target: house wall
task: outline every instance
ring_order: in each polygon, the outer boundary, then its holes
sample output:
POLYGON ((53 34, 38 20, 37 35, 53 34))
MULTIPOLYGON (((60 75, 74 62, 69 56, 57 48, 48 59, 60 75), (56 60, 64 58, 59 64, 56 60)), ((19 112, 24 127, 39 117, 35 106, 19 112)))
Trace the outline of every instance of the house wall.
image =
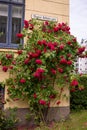
POLYGON ((30 18, 31 20, 31 15, 33 14, 44 15, 50 17, 54 17, 58 19, 58 22, 65 22, 69 23, 69 0, 38 0, 38 3, 37 0, 26 0, 25 5, 25 19, 29 20, 30 18))

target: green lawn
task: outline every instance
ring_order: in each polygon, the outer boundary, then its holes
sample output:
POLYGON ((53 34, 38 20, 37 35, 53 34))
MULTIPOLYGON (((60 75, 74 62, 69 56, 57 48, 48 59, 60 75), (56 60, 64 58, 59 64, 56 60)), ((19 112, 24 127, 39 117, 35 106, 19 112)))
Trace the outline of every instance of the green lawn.
POLYGON ((66 121, 62 121, 58 123, 53 123, 53 125, 48 128, 47 126, 40 125, 42 126, 35 129, 36 130, 87 130, 87 110, 82 110, 84 111, 73 112, 70 114, 70 118, 66 121))

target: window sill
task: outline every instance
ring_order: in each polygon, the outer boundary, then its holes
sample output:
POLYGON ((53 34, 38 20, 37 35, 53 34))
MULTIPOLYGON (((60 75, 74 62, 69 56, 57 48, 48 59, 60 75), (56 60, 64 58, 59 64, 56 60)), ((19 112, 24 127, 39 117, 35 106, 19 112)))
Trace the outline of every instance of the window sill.
POLYGON ((12 52, 16 53, 17 51, 17 49, 1 49, 0 47, 0 52, 12 52))

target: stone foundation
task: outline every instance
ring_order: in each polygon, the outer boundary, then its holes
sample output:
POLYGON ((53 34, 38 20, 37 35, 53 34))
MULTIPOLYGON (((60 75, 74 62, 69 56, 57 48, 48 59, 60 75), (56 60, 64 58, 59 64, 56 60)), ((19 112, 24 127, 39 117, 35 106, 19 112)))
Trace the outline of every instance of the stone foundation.
POLYGON ((68 106, 64 107, 51 107, 48 111, 47 117, 47 121, 51 122, 49 121, 55 121, 56 122, 62 120, 64 120, 68 118, 70 113, 70 107, 68 106))
MULTIPOLYGON (((45 118, 47 122, 49 122, 53 121, 57 122, 61 120, 64 120, 68 118, 70 113, 70 107, 68 106, 64 107, 52 107, 47 110, 47 112, 48 114, 45 113, 45 118)), ((26 120, 26 114, 29 114, 30 112, 28 108, 18 108, 17 113, 16 113, 18 118, 20 119, 18 124, 16 125, 21 126, 22 125, 31 126, 35 124, 34 119, 34 117, 32 117, 28 120, 26 120)))

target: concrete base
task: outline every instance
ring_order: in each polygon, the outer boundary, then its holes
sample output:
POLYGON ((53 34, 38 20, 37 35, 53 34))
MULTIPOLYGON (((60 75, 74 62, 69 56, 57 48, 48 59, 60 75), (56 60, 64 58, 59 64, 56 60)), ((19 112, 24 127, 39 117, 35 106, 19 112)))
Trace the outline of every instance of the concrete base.
MULTIPOLYGON (((70 107, 68 106, 66 107, 52 107, 47 110, 47 113, 45 113, 45 118, 47 123, 53 121, 58 122, 58 121, 67 119, 69 116, 70 111, 70 107)), ((26 114, 30 114, 30 112, 28 108, 21 108, 19 109, 18 107, 17 113, 16 113, 18 118, 20 119, 18 124, 16 125, 21 126, 22 125, 31 126, 35 124, 34 119, 34 117, 32 117, 28 120, 26 120, 26 114)))
POLYGON ((46 119, 48 122, 53 121, 58 122, 56 121, 64 120, 68 118, 70 113, 70 107, 68 106, 66 107, 51 107, 48 111, 47 118, 46 119))

